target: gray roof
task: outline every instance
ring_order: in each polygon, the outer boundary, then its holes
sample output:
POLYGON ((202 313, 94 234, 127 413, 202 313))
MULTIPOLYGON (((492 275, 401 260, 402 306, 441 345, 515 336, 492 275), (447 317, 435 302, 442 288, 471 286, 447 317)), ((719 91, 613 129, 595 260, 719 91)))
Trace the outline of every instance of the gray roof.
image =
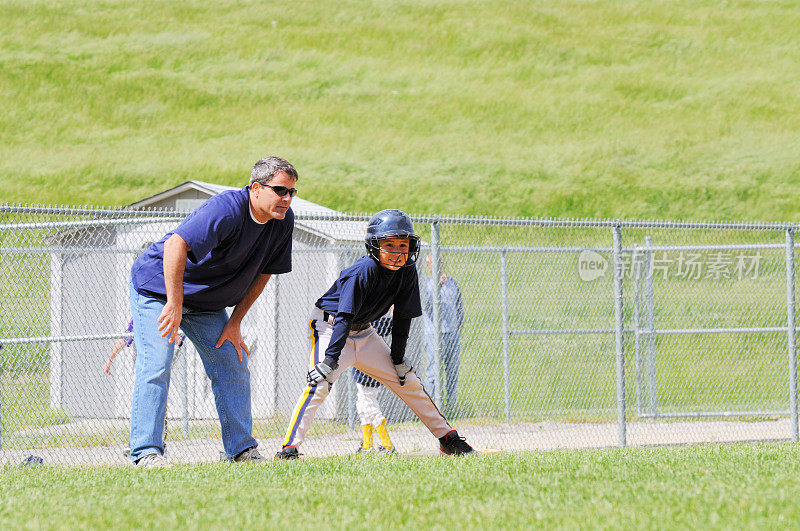
MULTIPOLYGON (((306 220, 300 219, 295 222, 296 228, 317 236, 333 240, 344 241, 363 241, 365 223, 358 221, 320 220, 306 220)), ((127 205, 123 208, 135 210, 145 208, 190 190, 199 192, 211 197, 227 190, 235 190, 240 188, 194 180, 190 180, 174 187, 127 205)), ((304 214, 328 214, 335 216, 341 213, 329 208, 301 198, 297 195, 292 201, 292 210, 300 217, 304 214)))

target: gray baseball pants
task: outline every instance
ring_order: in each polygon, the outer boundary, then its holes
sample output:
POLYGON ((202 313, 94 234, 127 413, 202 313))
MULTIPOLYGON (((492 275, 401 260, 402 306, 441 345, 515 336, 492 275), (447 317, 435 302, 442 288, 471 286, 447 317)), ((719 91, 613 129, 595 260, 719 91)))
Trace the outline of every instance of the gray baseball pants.
MULTIPOLYGON (((304 389, 294 411, 282 446, 299 446, 303 442, 317 410, 329 394, 332 383, 349 367, 353 366, 386 386, 402 400, 417 416, 437 439, 453 430, 424 389, 420 380, 413 371, 407 374, 405 384, 401 386, 391 359, 389 346, 370 326, 365 330, 350 333, 340 356, 338 366, 326 380, 317 385, 309 385, 304 389)), ((311 343, 310 368, 322 361, 332 335, 332 323, 326 322, 322 311, 314 307, 309 323, 311 343)))

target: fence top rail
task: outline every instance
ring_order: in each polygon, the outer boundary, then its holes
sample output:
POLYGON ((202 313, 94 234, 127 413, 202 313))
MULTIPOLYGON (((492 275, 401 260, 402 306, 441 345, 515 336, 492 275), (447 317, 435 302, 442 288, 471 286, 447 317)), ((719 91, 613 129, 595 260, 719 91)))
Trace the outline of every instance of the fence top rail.
MULTIPOLYGON (((680 220, 593 219, 508 217, 507 218, 476 216, 412 215, 412 220, 419 223, 434 224, 451 224, 569 228, 614 228, 695 229, 722 229, 755 231, 759 230, 774 231, 796 230, 800 224, 795 222, 696 221, 680 220)), ((86 215, 120 218, 154 218, 181 219, 191 212, 162 209, 147 209, 131 210, 107 207, 0 204, 0 214, 86 215)), ((369 221, 371 213, 311 212, 296 210, 295 215, 296 220, 342 221, 369 221)))
POLYGON ((131 210, 101 206, 33 205, 0 204, 0 213, 32 214, 53 215, 94 215, 120 217, 160 217, 173 218, 184 217, 190 212, 182 212, 173 210, 159 209, 149 209, 131 210))
POLYGON ((557 228, 612 228, 616 227, 625 228, 680 229, 695 229, 703 230, 712 229, 782 231, 790 229, 796 230, 800 225, 792 222, 758 222, 654 220, 618 219, 582 219, 560 218, 493 218, 477 216, 440 216, 416 215, 411 217, 415 222, 447 224, 459 224, 544 227, 557 228))

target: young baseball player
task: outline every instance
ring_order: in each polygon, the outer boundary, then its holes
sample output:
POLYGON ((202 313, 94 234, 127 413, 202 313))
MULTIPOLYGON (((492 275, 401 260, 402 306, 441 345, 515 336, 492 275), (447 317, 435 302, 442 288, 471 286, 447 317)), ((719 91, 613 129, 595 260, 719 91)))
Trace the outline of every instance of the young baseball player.
POLYGON ((308 385, 300 397, 289 425, 281 450, 275 459, 295 459, 299 457, 298 448, 302 443, 318 408, 329 394, 332 385, 345 369, 352 366, 380 382, 401 398, 439 441, 440 452, 447 455, 471 454, 475 451, 449 424, 424 390, 420 380, 404 357, 411 321, 422 314, 417 271, 413 264, 419 252, 419 238, 414 232, 411 220, 403 211, 392 209, 379 212, 369 220, 365 242, 368 254, 343 271, 330 289, 317 300, 309 322, 312 343, 310 369, 307 375, 308 385), (394 305, 391 350, 369 324, 387 312, 394 305))
MULTIPOLYGON (((134 338, 119 338, 116 342, 104 363, 102 368, 104 373, 107 375, 111 374, 111 368, 113 361, 119 352, 125 348, 128 347, 134 343, 134 338)), ((183 334, 179 335, 176 343, 176 347, 179 348, 183 345, 184 337, 183 334)), ((125 332, 133 332, 133 320, 131 320, 125 332)))
MULTIPOLYGON (((357 453, 370 453, 376 451, 380 453, 396 453, 387 428, 387 421, 380 408, 378 397, 379 382, 353 367, 352 369, 357 391, 356 406, 362 429, 362 442, 357 449, 357 453), (373 427, 380 437, 381 441, 376 450, 373 443, 373 427)), ((372 327, 381 338, 387 337, 391 332, 391 309, 389 314, 372 323, 372 327)))
POLYGON ((396 453, 387 428, 387 421, 380 408, 378 400, 378 390, 380 383, 353 367, 353 376, 355 380, 357 391, 356 406, 362 429, 362 441, 358 448, 356 453, 369 453, 377 451, 379 453, 396 453), (377 448, 374 448, 373 435, 373 426, 381 441, 377 448))

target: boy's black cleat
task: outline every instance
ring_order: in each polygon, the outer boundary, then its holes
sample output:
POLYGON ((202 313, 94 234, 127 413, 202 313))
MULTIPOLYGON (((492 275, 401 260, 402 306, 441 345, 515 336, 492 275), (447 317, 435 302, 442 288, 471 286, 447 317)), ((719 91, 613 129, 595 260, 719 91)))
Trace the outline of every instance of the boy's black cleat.
POLYGON ((282 450, 276 453, 275 458, 277 460, 288 460, 299 459, 300 455, 296 447, 292 446, 284 446, 282 450))
POLYGON ((452 430, 443 437, 439 439, 440 443, 440 453, 444 455, 453 455, 458 456, 463 455, 476 454, 475 450, 466 442, 465 438, 459 436, 456 430, 452 430))

